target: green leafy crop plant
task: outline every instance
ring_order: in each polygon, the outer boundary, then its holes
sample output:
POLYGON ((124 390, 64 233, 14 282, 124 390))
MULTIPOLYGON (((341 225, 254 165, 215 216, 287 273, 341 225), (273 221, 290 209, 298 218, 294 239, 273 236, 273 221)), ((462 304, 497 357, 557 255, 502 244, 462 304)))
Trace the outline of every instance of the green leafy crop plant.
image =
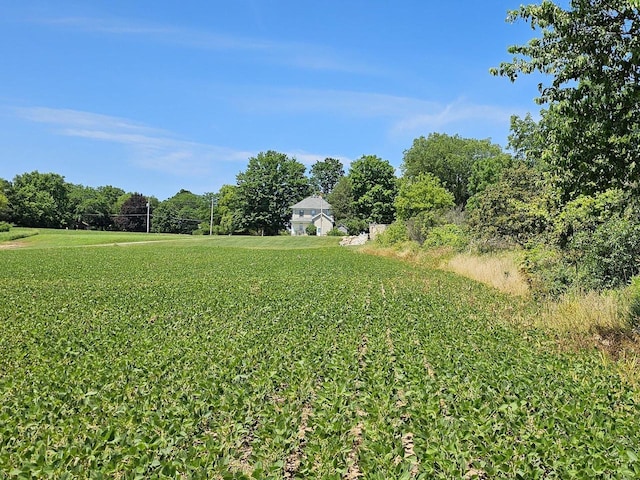
POLYGON ((0 478, 388 478, 632 478, 640 476, 637 392, 619 379, 595 353, 559 354, 541 332, 512 327, 508 318, 520 308, 509 298, 465 279, 393 260, 369 256, 322 241, 261 243, 259 239, 205 239, 121 246, 54 247, 0 251, 0 472, 0 478))

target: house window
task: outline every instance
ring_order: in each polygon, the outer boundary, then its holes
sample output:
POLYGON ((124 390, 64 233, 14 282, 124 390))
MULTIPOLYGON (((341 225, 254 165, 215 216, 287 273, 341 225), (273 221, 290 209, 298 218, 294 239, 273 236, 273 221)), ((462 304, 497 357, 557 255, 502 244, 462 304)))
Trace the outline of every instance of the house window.
POLYGON ((315 210, 311 210, 311 215, 314 216, 316 215, 316 210, 314 209, 315 210))
POLYGON ((303 217, 304 215, 304 210, 299 210, 298 215, 300 216, 298 217, 303 217))

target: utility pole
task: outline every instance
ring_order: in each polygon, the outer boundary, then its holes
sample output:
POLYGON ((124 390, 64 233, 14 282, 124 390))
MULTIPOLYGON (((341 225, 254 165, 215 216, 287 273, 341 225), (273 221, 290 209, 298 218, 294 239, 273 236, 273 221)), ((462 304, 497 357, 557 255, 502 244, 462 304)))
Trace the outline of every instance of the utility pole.
POLYGON ((324 232, 323 231, 323 206, 322 201, 323 201, 322 197, 322 193, 319 194, 320 200, 320 234, 321 236, 324 232))
POLYGON ((147 209, 146 220, 146 233, 149 233, 150 231, 150 204, 148 201, 146 204, 147 209))
POLYGON ((213 215, 214 200, 214 196, 212 193, 211 197, 211 201, 210 218, 210 225, 209 234, 211 237, 212 233, 213 215))

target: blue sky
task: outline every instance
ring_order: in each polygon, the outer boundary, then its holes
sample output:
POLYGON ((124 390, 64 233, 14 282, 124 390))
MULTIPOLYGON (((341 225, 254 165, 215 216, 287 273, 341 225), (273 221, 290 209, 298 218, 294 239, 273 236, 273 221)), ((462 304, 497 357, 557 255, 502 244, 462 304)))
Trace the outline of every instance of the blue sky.
POLYGON ((235 183, 236 176, 259 151, 276 150, 294 156, 308 167, 327 156, 341 159, 345 165, 365 154, 376 154, 398 168, 415 138, 435 132, 490 139, 504 146, 509 132, 509 116, 539 112, 534 102, 539 79, 523 78, 515 83, 489 74, 488 69, 510 58, 505 48, 536 36, 526 23, 506 24, 507 10, 518 7, 520 1, 342 0, 309 1, 269 0, 187 1, 28 1, 0 0, 0 177, 11 181, 15 175, 35 170, 62 174, 68 182, 92 186, 111 185, 164 199, 184 188, 198 194, 217 190, 225 183, 235 183))

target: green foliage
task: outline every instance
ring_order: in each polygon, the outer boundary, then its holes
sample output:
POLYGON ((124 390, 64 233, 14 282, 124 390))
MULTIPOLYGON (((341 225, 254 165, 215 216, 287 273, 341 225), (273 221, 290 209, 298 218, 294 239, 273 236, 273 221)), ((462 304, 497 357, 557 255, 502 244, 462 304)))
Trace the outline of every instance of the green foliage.
POLYGON ((63 177, 53 173, 41 173, 36 171, 15 176, 7 195, 11 211, 11 221, 18 225, 28 227, 36 227, 59 228, 64 225, 66 221, 68 198, 68 189, 63 177))
POLYGON ((9 232, 11 228, 11 224, 8 224, 10 223, 4 221, 0 221, 0 232, 9 232))
POLYGON ((468 190, 470 197, 485 190, 490 185, 497 183, 500 179, 504 171, 513 166, 513 158, 507 154, 499 154, 495 156, 480 158, 472 164, 471 171, 468 182, 468 190))
MULTIPOLYGON (((283 237, 186 238, 179 241, 129 246, 0 250, 0 325, 2 347, 0 351, 0 471, 8 478, 343 478, 355 461, 363 478, 471 478, 470 470, 489 478, 639 478, 637 392, 593 351, 560 354, 540 331, 515 329, 509 319, 522 313, 518 302, 455 275, 389 259, 365 255, 335 246, 335 239, 283 237)), ((57 231, 68 239, 132 238, 135 234, 57 231)))
POLYGON ((351 164, 349 175, 351 183, 354 202, 354 210, 357 217, 370 223, 377 223, 388 224, 393 222, 395 213, 394 204, 397 189, 395 171, 389 162, 374 155, 365 155, 351 164))
POLYGON ((346 235, 340 230, 336 227, 333 228, 327 232, 327 236, 330 236, 341 237, 346 235))
POLYGON ((96 189, 79 185, 68 184, 69 195, 68 212, 70 226, 80 228, 85 228, 85 227, 104 230, 113 228, 114 223, 112 214, 116 201, 124 192, 113 187, 103 187, 96 189))
POLYGON ((454 195, 455 205, 464 206, 470 196, 469 187, 469 181, 473 172, 473 165, 481 159, 493 158, 502 154, 501 148, 489 140, 466 139, 457 135, 451 136, 446 134, 432 133, 427 138, 421 137, 414 140, 411 148, 404 152, 402 170, 405 177, 410 178, 415 178, 424 173, 429 173, 440 179, 442 185, 454 195))
POLYGON ((313 236, 317 235, 317 227, 313 224, 311 223, 306 226, 305 231, 307 235, 313 236))
POLYGON ((400 187, 394 203, 398 219, 405 220, 424 212, 438 212, 454 206, 454 199, 452 194, 442 186, 438 178, 429 173, 425 173, 413 178, 402 179, 399 183, 400 187))
POLYGON ((0 220, 1 220, 8 217, 9 212, 9 202, 7 197, 3 191, 0 191, 0 220))
POLYGON ((241 213, 237 187, 233 185, 223 185, 220 189, 217 195, 217 200, 214 213, 214 222, 213 233, 219 235, 227 235, 235 233, 239 230, 241 213))
POLYGON ((593 195, 611 188, 627 189, 637 192, 639 187, 637 160, 640 156, 640 82, 640 56, 638 52, 638 41, 640 37, 639 6, 628 1, 572 1, 566 10, 550 1, 546 0, 538 4, 525 5, 509 13, 509 20, 513 22, 521 19, 540 31, 540 36, 531 40, 527 44, 511 46, 507 51, 514 55, 513 60, 491 70, 493 74, 507 76, 512 82, 521 74, 539 72, 551 79, 550 84, 540 84, 538 102, 550 106, 542 114, 537 137, 545 139, 541 155, 554 173, 554 180, 560 189, 564 200, 571 200, 581 194, 593 195))
POLYGON ((247 170, 237 175, 237 197, 239 214, 238 221, 240 227, 266 235, 275 235, 286 228, 291 216, 290 206, 301 200, 311 192, 308 180, 304 175, 305 166, 296 160, 284 154, 272 151, 258 153, 257 157, 250 158, 247 170))
POLYGON ((562 248, 566 247, 574 235, 583 233, 590 235, 613 215, 623 214, 628 204, 628 199, 624 192, 618 189, 612 189, 594 196, 581 195, 574 200, 567 203, 562 210, 554 219, 554 230, 555 240, 562 248))
POLYGON ((422 246, 425 248, 435 248, 448 247, 456 251, 461 251, 467 247, 469 243, 468 236, 462 227, 454 224, 446 224, 444 225, 436 226, 428 230, 423 241, 422 246))
POLYGON ((362 233, 368 232, 369 225, 367 221, 355 218, 350 218, 352 219, 347 219, 344 223, 344 225, 347 229, 348 235, 358 235, 362 233))
POLYGON ((627 289, 626 293, 629 298, 629 320, 631 327, 637 330, 640 326, 640 277, 636 276, 631 280, 630 284, 627 289))
POLYGON ((157 232, 185 234, 189 234, 198 229, 198 225, 210 219, 210 203, 206 197, 194 194, 184 189, 179 191, 176 195, 160 203, 154 211, 152 223, 152 231, 157 232))
POLYGON ((640 222, 636 219, 621 218, 617 214, 596 227, 592 233, 582 232, 574 235, 566 250, 569 258, 575 265, 579 273, 577 280, 578 284, 586 289, 600 290, 619 287, 627 284, 632 277, 640 273, 640 222))
POLYGON ((375 243, 384 247, 388 247, 407 242, 409 239, 407 231, 407 227, 404 221, 398 220, 387 227, 384 232, 381 233, 375 237, 375 243))
POLYGON ((524 257, 522 267, 522 272, 525 276, 533 294, 539 297, 558 297, 574 286, 577 270, 569 264, 563 253, 559 248, 543 243, 536 243, 529 246, 524 252, 524 257))
POLYGON ((318 161, 312 165, 311 170, 310 183, 315 192, 327 195, 331 193, 338 182, 345 174, 343 165, 339 160, 332 158, 327 158, 322 161, 318 161))
POLYGON ((547 241, 551 240, 552 248, 557 252, 552 263, 541 257, 530 254, 530 269, 538 279, 535 283, 538 290, 553 293, 561 292, 565 289, 600 290, 620 287, 626 285, 632 277, 640 273, 640 224, 637 207, 622 191, 615 189, 594 196, 580 196, 567 204, 563 210, 555 218, 552 234, 547 241), (543 285, 545 280, 549 282, 548 286, 543 285))
POLYGON ((550 215, 547 206, 542 176, 536 169, 525 164, 521 163, 504 171, 500 179, 497 183, 490 185, 483 191, 473 198, 469 209, 468 220, 471 231, 481 241, 492 244, 511 243, 525 245, 548 228, 550 221, 550 215))
POLYGON ((351 218, 355 215, 354 206, 354 200, 352 183, 350 177, 346 176, 340 178, 330 194, 328 195, 327 200, 332 207, 332 211, 335 221, 338 222, 351 218))

